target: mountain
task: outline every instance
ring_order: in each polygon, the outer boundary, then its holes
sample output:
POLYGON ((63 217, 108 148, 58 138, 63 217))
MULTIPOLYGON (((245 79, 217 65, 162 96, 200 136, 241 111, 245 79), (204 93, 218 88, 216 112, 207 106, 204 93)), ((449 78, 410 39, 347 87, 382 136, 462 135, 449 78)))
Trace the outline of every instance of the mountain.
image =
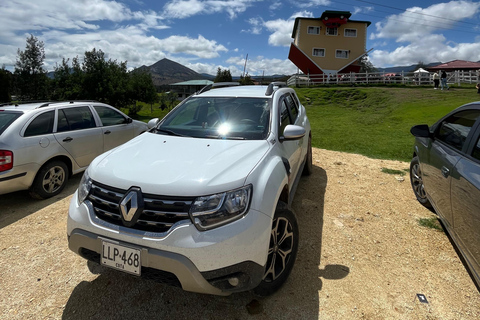
MULTIPOLYGON (((386 68, 377 68, 378 73, 379 72, 392 73, 401 73, 402 71, 407 72, 412 72, 416 70, 418 65, 419 64, 413 64, 415 65, 405 66, 398 66, 386 68)), ((441 62, 432 62, 434 63, 429 63, 424 65, 424 67, 430 67, 435 66, 441 64, 441 62)))
POLYGON ((165 58, 160 60, 154 64, 150 66, 142 66, 134 70, 146 71, 151 74, 154 85, 157 87, 190 80, 199 80, 208 79, 206 75, 200 74, 178 63, 165 58))

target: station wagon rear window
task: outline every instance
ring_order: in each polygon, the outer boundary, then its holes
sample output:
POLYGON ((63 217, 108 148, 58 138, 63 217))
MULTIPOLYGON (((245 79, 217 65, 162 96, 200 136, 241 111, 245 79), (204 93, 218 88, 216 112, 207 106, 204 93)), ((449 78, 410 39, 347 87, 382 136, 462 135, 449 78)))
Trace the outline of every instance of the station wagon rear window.
POLYGON ((0 109, 0 135, 19 117, 23 114, 19 112, 11 112, 1 111, 0 109))

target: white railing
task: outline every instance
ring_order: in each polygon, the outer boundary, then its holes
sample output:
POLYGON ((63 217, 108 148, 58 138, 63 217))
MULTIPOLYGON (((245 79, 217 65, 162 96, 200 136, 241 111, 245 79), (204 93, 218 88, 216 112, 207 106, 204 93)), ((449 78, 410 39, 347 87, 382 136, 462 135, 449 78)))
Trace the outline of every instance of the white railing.
MULTIPOLYGON (((355 73, 350 73, 317 74, 303 75, 298 74, 291 76, 287 81, 287 85, 292 86, 308 86, 326 84, 393 84, 416 85, 433 85, 432 73, 417 73, 413 72, 389 73, 382 72, 378 73, 355 73)), ((456 72, 447 72, 447 80, 449 84, 456 84, 460 86, 463 83, 467 83, 471 84, 480 82, 479 76, 479 72, 475 71, 465 71, 457 70, 456 72)))

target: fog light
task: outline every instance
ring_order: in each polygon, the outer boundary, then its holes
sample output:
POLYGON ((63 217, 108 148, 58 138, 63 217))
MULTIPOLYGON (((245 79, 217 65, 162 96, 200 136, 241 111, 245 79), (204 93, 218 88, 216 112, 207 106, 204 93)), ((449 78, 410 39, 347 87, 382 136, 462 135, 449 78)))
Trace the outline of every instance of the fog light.
POLYGON ((239 283, 239 279, 235 277, 231 278, 229 278, 228 281, 231 286, 236 287, 239 283))

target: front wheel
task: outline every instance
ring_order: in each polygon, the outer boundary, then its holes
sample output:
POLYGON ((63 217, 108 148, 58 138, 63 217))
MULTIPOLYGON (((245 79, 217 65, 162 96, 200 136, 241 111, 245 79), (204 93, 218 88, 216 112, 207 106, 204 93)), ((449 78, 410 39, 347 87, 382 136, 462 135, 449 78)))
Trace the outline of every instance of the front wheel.
POLYGON ((293 267, 296 257, 298 249, 299 232, 296 218, 293 212, 285 208, 277 209, 272 225, 267 261, 263 278, 259 286, 254 289, 254 293, 261 296, 267 296, 275 292, 281 287, 288 277, 293 267))
POLYGON ((417 155, 412 160, 410 166, 410 179, 412 188, 417 199, 422 205, 428 208, 432 208, 432 206, 426 195, 426 194, 423 182, 422 172, 420 168, 420 164, 417 155))
POLYGON ((33 198, 38 199, 46 199, 54 196, 60 193, 64 188, 68 180, 68 169, 65 163, 61 161, 53 161, 48 163, 47 163, 39 170, 30 190, 30 194, 33 198))

